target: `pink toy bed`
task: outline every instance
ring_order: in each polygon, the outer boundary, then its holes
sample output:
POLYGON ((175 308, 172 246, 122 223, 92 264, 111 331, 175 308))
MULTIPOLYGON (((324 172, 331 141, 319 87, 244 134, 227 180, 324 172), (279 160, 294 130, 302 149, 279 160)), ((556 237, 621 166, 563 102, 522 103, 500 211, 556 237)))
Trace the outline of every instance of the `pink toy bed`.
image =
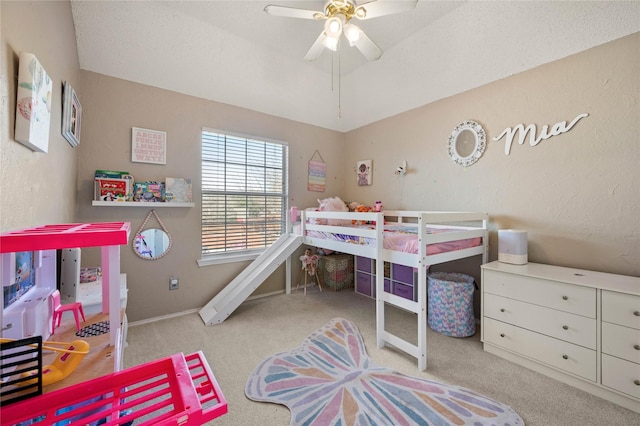
POLYGON ((302 236, 305 244, 325 249, 376 259, 376 312, 377 344, 379 348, 387 344, 402 350, 418 359, 419 370, 426 370, 427 282, 428 266, 482 254, 482 263, 488 262, 488 217, 487 213, 463 212, 387 211, 380 213, 358 213, 303 211, 300 215, 300 221, 293 228, 293 233, 302 236), (418 301, 412 301, 384 291, 384 261, 418 268, 418 301), (418 344, 416 345, 398 337, 385 330, 384 310, 386 303, 418 314, 418 344), (353 225, 353 223, 369 223, 365 225, 353 225))

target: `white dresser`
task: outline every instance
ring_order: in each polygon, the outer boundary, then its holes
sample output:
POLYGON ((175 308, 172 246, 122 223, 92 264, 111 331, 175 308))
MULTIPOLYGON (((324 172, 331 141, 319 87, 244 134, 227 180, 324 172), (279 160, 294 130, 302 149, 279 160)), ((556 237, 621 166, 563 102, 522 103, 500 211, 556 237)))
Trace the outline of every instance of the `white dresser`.
POLYGON ((482 266, 482 312, 481 337, 485 350, 640 413, 640 278, 539 264, 512 265, 495 261, 482 266))

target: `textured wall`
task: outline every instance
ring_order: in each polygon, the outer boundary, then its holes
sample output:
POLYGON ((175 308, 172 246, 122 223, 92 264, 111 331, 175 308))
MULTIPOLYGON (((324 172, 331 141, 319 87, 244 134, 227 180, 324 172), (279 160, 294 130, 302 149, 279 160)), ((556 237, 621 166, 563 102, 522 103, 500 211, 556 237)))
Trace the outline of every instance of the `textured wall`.
MULTIPOLYGON (((127 273, 129 290, 128 313, 130 320, 134 321, 202 307, 246 266, 247 262, 198 267, 196 261, 200 256, 200 134, 202 126, 282 141, 289 144, 290 166, 290 204, 301 206, 317 205, 316 198, 341 192, 343 184, 343 134, 247 110, 105 76, 82 70, 80 90, 85 96, 83 134, 84 141, 79 148, 78 185, 78 221, 131 221, 132 232, 137 231, 152 205, 145 208, 123 207, 91 207, 93 178, 96 168, 129 171, 137 181, 162 180, 167 176, 192 178, 195 208, 156 208, 157 212, 173 238, 173 247, 167 256, 155 261, 142 260, 133 253, 130 247, 122 247, 122 271, 127 273), (166 166, 131 162, 131 126, 167 132, 167 159, 166 166), (307 192, 307 165, 317 148, 327 164, 327 192, 307 192), (168 283, 171 276, 180 277, 180 288, 170 292, 168 283)), ((256 291, 262 293, 284 290, 284 266, 256 291)), ((83 265, 99 262, 97 255, 87 250, 83 252, 83 265)), ((152 219, 149 226, 158 224, 152 219)))
MULTIPOLYGON (((77 88, 79 70, 77 50, 69 2, 2 2, 0 4, 1 16, 1 32, 0 94, 2 101, 0 163, 0 228, 2 232, 48 223, 72 222, 75 216, 76 198, 75 186, 76 176, 76 152, 61 135, 62 93, 62 81, 68 81, 77 88), (48 153, 34 152, 14 139, 15 114, 18 68, 18 57, 21 51, 34 53, 53 81, 53 90, 48 153)), ((80 102, 84 100, 83 94, 79 91, 80 102)))
POLYGON ((497 259, 497 229, 513 228, 529 230, 529 261, 639 276, 640 272, 640 109, 638 98, 640 86, 640 32, 593 49, 375 123, 346 134, 346 157, 350 174, 346 175, 344 197, 367 203, 380 199, 387 208, 399 209, 485 211, 491 216, 491 259, 497 259), (447 150, 448 138, 456 125, 467 119, 479 121, 487 132, 488 146, 483 157, 475 164, 465 169, 449 160, 447 150), (570 120, 584 112, 591 114, 581 120, 567 133, 544 140, 536 146, 514 144, 508 156, 504 152, 505 140, 493 141, 507 126, 535 124, 539 133, 542 126, 570 120), (354 170, 357 160, 373 159, 374 183, 371 187, 357 187, 354 170), (401 160, 408 160, 409 172, 405 177, 393 175, 394 170, 401 160))

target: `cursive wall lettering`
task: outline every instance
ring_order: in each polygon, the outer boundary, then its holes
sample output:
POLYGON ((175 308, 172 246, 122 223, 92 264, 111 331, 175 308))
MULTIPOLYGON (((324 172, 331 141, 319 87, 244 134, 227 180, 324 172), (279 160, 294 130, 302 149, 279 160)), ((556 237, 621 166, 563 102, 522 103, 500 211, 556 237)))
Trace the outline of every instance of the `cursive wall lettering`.
POLYGON ((539 135, 536 137, 537 128, 535 124, 530 124, 525 128, 523 124, 519 124, 512 128, 507 128, 498 136, 493 138, 496 142, 506 136, 505 143, 505 155, 509 155, 512 144, 516 133, 519 135, 518 144, 524 144, 527 133, 529 136, 529 143, 532 147, 538 145, 542 140, 546 140, 552 137, 568 132, 580 120, 588 116, 588 113, 582 113, 577 116, 567 125, 566 121, 558 122, 549 129, 549 125, 544 125, 541 130, 539 135))

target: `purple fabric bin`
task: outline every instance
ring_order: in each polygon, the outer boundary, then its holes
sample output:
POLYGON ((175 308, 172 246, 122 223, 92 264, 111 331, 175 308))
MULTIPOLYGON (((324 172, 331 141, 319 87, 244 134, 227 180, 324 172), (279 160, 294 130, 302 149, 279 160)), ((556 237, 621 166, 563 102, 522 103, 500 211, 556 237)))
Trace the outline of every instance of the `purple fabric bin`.
POLYGON ((435 272, 428 275, 428 325, 435 331, 445 335, 456 337, 466 337, 474 335, 476 328, 473 305, 473 297, 475 286, 474 278, 468 275, 456 273, 435 272))

